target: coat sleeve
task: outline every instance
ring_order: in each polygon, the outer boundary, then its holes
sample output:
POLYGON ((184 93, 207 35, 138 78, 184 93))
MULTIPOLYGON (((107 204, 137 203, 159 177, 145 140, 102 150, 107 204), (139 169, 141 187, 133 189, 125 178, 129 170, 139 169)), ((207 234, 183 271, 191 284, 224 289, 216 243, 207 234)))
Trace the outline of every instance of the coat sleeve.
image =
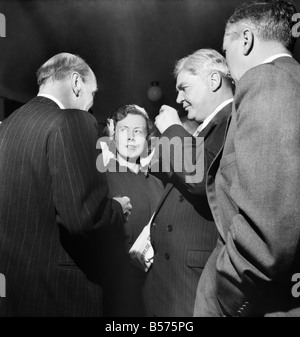
POLYGON ((230 170, 229 187, 227 191, 228 199, 236 207, 236 215, 232 217, 228 231, 225 233, 224 244, 216 260, 216 273, 212 273, 212 283, 215 287, 214 291, 221 306, 226 314, 236 316, 250 315, 262 312, 279 293, 272 293, 272 288, 279 284, 285 284, 288 289, 278 288, 282 292, 290 292, 289 286, 294 266, 299 264, 300 212, 299 202, 300 198, 300 144, 299 140, 300 120, 299 116, 300 98, 300 85, 290 74, 269 64, 260 66, 248 72, 240 82, 236 93, 233 114, 235 125, 233 144, 235 158, 225 167, 220 166, 216 181, 218 185, 218 176, 223 180, 229 177, 225 170, 230 170))
MULTIPOLYGON (((180 182, 185 185, 189 192, 195 195, 206 195, 206 175, 210 165, 216 156, 222 145, 226 127, 226 119, 221 123, 213 126, 208 139, 204 139, 204 137, 194 137, 187 132, 181 125, 174 125, 169 127, 162 135, 161 139, 165 139, 166 144, 169 140, 170 146, 170 154, 162 155, 163 164, 170 167, 172 173, 176 175, 180 182), (170 162, 165 161, 169 156, 170 162)), ((159 142, 164 145, 163 141, 159 142)))
POLYGON ((96 245, 101 233, 102 227, 108 226, 112 223, 122 223, 124 220, 121 206, 118 202, 107 198, 108 190, 108 186, 105 174, 98 172, 96 166, 97 152, 96 148, 97 136, 97 123, 93 116, 83 111, 77 110, 64 110, 65 118, 63 123, 53 131, 48 140, 48 159, 53 185, 53 199, 56 210, 57 223, 70 233, 68 234, 80 236, 87 238, 96 245))

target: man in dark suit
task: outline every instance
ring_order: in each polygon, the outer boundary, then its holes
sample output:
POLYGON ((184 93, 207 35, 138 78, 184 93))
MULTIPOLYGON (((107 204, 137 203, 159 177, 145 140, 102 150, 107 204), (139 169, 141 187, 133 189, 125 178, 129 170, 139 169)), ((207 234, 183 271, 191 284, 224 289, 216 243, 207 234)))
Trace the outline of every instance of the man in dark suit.
POLYGON ((293 17, 296 10, 292 3, 284 1, 248 3, 238 7, 227 23, 223 44, 231 74, 237 83, 231 120, 223 150, 212 165, 208 174, 207 195, 220 236, 217 247, 211 256, 200 279, 195 306, 195 316, 300 316, 300 301, 292 292, 294 274, 299 272, 300 260, 299 240, 300 236, 300 152, 299 143, 300 117, 300 66, 291 56, 295 40, 292 35, 293 17))
POLYGON ((0 215, 0 271, 6 278, 6 297, 0 300, 0 316, 100 316, 102 312, 101 272, 98 267, 97 258, 101 258, 101 252, 97 250, 101 245, 101 234, 106 226, 122 224, 125 220, 123 213, 132 208, 127 197, 112 200, 107 198, 108 189, 105 176, 99 173, 96 168, 97 121, 88 111, 92 105, 97 86, 95 75, 85 61, 79 57, 68 53, 62 53, 51 58, 38 70, 39 95, 2 121, 0 132, 0 180, 1 192, 0 215))
POLYGON ((164 170, 171 172, 166 194, 156 214, 151 230, 151 240, 154 250, 154 260, 146 280, 147 307, 149 315, 181 317, 192 316, 198 281, 205 264, 216 243, 217 233, 207 201, 205 189, 205 177, 206 171, 223 143, 226 124, 231 111, 232 93, 232 83, 225 60, 218 52, 210 49, 202 49, 186 57, 178 62, 175 69, 177 80, 176 87, 178 91, 177 102, 182 104, 187 113, 189 119, 202 123, 196 132, 195 137, 188 133, 181 123, 180 119, 176 110, 169 106, 162 106, 155 122, 161 134, 160 141, 167 140, 173 141, 177 139, 175 149, 168 154, 162 153, 162 163, 164 170), (199 170, 192 168, 195 163, 199 170), (165 167, 169 162, 170 157, 170 168, 165 167))

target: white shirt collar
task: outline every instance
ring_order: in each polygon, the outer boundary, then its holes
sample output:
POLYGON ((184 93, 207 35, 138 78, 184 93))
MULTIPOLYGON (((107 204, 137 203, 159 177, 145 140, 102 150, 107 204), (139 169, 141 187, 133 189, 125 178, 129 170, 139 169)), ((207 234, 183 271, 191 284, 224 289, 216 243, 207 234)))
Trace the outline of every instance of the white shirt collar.
MULTIPOLYGON (((103 162, 104 166, 107 166, 110 160, 116 158, 114 153, 110 151, 109 147, 107 143, 103 141, 100 141, 100 145, 102 149, 102 154, 103 162)), ((153 149, 151 153, 146 157, 144 158, 140 158, 140 165, 141 163, 140 169, 143 167, 149 166, 155 151, 155 149, 153 149)), ((127 166, 126 163, 125 159, 122 163, 123 166, 127 166)))
POLYGON ((262 62, 262 64, 267 63, 269 63, 273 61, 278 58, 283 57, 293 57, 290 54, 286 53, 278 53, 280 54, 276 54, 268 58, 262 62))
POLYGON ((61 102, 56 98, 53 96, 49 94, 40 93, 36 96, 40 96, 48 98, 54 101, 61 109, 65 109, 65 108, 61 102))
POLYGON ((233 98, 230 98, 222 103, 214 110, 212 114, 211 114, 204 120, 202 124, 201 123, 195 132, 194 132, 193 136, 195 137, 199 136, 198 135, 209 123, 217 114, 218 112, 222 110, 225 106, 233 101, 233 98))

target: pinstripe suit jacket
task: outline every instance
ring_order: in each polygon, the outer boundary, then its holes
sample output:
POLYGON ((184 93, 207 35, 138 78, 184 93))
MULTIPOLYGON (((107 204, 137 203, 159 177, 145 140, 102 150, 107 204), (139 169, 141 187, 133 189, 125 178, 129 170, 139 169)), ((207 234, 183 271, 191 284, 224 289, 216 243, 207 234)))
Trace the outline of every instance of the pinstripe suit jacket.
POLYGON ((52 100, 42 97, 36 97, 4 120, 0 127, 0 188, 1 192, 0 213, 0 272, 6 276, 6 298, 0 298, 0 316, 100 316, 102 312, 102 293, 99 275, 96 268, 96 257, 102 257, 97 248, 101 243, 101 232, 110 222, 110 216, 117 222, 122 220, 122 210, 119 204, 106 198, 108 191, 105 175, 99 174, 96 168, 96 160, 97 122, 91 114, 80 110, 61 110, 52 100))
MULTIPOLYGON (((174 125, 168 128, 161 136, 171 140, 175 137, 179 137, 183 146, 180 150, 184 153, 182 171, 173 173, 170 181, 171 189, 158 212, 151 229, 151 240, 155 251, 154 262, 148 273, 145 289, 148 315, 179 317, 192 316, 198 281, 205 264, 216 244, 217 233, 208 204, 205 189, 205 175, 210 164, 220 149, 224 139, 224 135, 227 119, 231 112, 231 102, 221 110, 198 136, 198 140, 204 140, 204 152, 198 153, 199 159, 203 154, 204 162, 204 175, 200 182, 186 183, 186 177, 192 172, 188 167, 192 161, 188 156, 193 154, 190 150, 191 144, 184 143, 184 139, 189 139, 193 141, 192 146, 194 150, 196 146, 195 139, 182 126, 174 125)), ((171 166, 174 170, 174 152, 171 152, 171 166)))
POLYGON ((236 316, 300 316, 300 299, 292 295, 292 276, 300 271, 300 204, 300 149, 299 145, 300 115, 300 65, 291 57, 280 57, 271 62, 254 67, 243 75, 237 85, 233 106, 231 121, 223 151, 217 157, 209 169, 207 183, 207 195, 220 236, 217 246, 210 258, 200 279, 195 306, 195 316, 221 316, 225 315, 236 316))

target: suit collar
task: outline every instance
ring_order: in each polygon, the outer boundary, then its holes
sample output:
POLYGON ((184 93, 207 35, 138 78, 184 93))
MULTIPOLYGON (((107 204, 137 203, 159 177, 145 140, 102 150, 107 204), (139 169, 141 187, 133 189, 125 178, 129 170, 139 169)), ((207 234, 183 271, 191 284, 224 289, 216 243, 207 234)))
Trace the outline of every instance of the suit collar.
POLYGON ((32 102, 38 102, 44 104, 50 105, 52 106, 60 109, 59 105, 52 100, 46 97, 41 96, 37 96, 32 99, 32 102))
POLYGON ((196 131, 194 132, 193 136, 196 137, 203 129, 209 125, 209 123, 225 106, 231 103, 232 103, 233 99, 233 97, 224 101, 220 104, 217 107, 203 122, 204 123, 200 124, 196 131))
POLYGON ((213 128, 223 120, 228 118, 231 114, 232 108, 232 102, 231 102, 228 104, 219 111, 209 123, 198 135, 198 137, 204 137, 204 138, 210 133, 213 128))
POLYGON ((40 96, 48 98, 55 102, 61 109, 65 109, 65 108, 62 103, 61 101, 60 101, 55 97, 49 94, 41 93, 39 93, 38 96, 40 96))
POLYGON ((287 53, 278 53, 280 54, 276 54, 268 58, 261 63, 262 64, 266 63, 270 63, 279 58, 284 57, 288 57, 292 58, 292 55, 291 55, 287 53))

